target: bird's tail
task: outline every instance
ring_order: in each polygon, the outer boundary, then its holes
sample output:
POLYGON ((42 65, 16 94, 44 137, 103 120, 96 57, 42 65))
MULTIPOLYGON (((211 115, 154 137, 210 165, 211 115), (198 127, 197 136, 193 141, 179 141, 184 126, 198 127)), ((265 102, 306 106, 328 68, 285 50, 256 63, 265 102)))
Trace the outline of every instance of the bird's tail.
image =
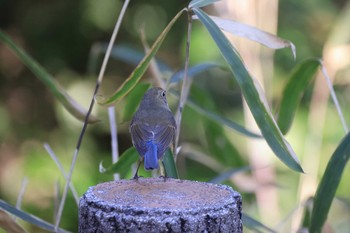
POLYGON ((145 154, 144 159, 144 166, 146 170, 158 169, 159 167, 157 155, 157 145, 152 142, 148 142, 147 145, 147 151, 145 154))

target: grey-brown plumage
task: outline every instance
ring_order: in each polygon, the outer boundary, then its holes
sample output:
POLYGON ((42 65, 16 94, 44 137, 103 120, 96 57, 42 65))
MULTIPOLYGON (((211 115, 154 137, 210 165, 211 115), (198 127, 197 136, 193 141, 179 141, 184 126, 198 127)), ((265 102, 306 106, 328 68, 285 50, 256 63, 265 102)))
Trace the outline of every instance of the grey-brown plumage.
MULTIPOLYGON (((158 160, 162 159, 163 155, 175 138, 176 124, 174 117, 167 103, 166 96, 166 91, 159 87, 155 87, 148 90, 143 97, 139 107, 133 117, 129 128, 131 135, 133 144, 140 155, 142 160, 144 158, 144 166, 146 170, 157 169, 159 168, 158 160)), ((135 176, 137 178, 137 170, 135 176)))

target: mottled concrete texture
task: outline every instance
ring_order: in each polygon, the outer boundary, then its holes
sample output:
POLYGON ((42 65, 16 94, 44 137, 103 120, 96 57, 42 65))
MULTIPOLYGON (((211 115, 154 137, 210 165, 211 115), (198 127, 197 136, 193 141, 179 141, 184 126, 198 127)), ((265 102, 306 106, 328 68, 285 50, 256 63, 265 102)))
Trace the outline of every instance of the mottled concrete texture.
POLYGON ((229 187, 224 185, 218 185, 207 183, 183 180, 156 178, 139 178, 138 181, 134 180, 125 180, 103 183, 94 187, 90 187, 80 200, 79 211, 79 233, 99 232, 103 233, 116 232, 211 232, 242 232, 241 209, 242 200, 240 194, 229 187))

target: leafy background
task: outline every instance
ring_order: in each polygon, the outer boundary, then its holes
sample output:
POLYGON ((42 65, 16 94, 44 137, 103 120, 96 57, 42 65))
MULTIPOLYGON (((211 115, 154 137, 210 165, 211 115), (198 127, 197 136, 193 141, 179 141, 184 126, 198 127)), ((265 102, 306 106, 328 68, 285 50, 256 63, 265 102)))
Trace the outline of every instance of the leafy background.
MULTIPOLYGON (((316 85, 309 85, 304 94, 287 138, 300 159, 306 174, 299 174, 289 169, 276 158, 263 140, 252 140, 199 113, 192 108, 185 107, 180 136, 182 150, 178 157, 177 165, 180 178, 204 181, 220 178, 223 171, 232 172, 232 176, 224 181, 242 194, 244 212, 277 231, 288 232, 299 228, 308 195, 313 195, 331 156, 344 136, 344 131, 332 103, 327 101, 326 84, 319 81, 323 77, 316 77, 316 85), (269 176, 257 179, 256 173, 269 169, 269 176), (253 156, 255 143, 263 144, 257 156, 253 156), (326 104, 321 105, 323 98, 326 104)), ((57 185, 61 191, 65 181, 53 161, 43 147, 43 142, 48 142, 67 171, 83 124, 68 113, 43 84, 0 42, 0 198, 15 205, 24 176, 28 181, 21 208, 49 222, 53 222, 57 201, 57 185)), ((58 81, 73 98, 87 108, 92 95, 103 54, 97 54, 93 49, 108 41, 122 3, 110 0, 101 3, 92 0, 78 1, 5 1, 0 1, 0 28, 10 35, 17 45, 23 48, 58 81)), ((283 94, 283 90, 297 65, 309 58, 324 58, 334 81, 334 87, 346 120, 350 114, 346 106, 350 102, 349 87, 349 66, 338 67, 337 58, 326 53, 329 46, 342 40, 349 43, 345 30, 338 29, 340 20, 350 16, 349 3, 345 1, 312 1, 297 3, 293 1, 280 1, 278 7, 278 35, 293 42, 297 49, 297 57, 294 61, 289 49, 276 51, 273 60, 265 59, 271 52, 264 47, 258 60, 265 69, 263 82, 273 112, 277 113, 283 94)), ((227 70, 212 68, 195 77, 189 98, 199 106, 258 132, 247 120, 246 108, 242 106, 242 99, 240 89, 227 70)), ((144 25, 147 42, 151 44, 177 12, 187 5, 188 1, 145 1, 135 0, 130 3, 117 40, 117 45, 143 53, 143 48, 140 37, 140 25, 144 25)), ((110 175, 100 174, 98 167, 102 160, 104 165, 111 165, 110 132, 106 107, 96 106, 93 112, 101 121, 88 127, 73 176, 73 182, 80 196, 91 186, 114 178, 110 175)), ((184 14, 174 25, 157 54, 157 58, 173 71, 182 70, 184 65, 187 20, 184 14)), ((327 225, 328 232, 345 232, 349 228, 350 216, 349 170, 347 165, 337 190, 327 225)), ((191 43, 190 66, 206 62, 224 63, 216 46, 204 28, 198 22, 194 22, 191 43)), ((112 94, 134 69, 136 56, 122 51, 119 56, 112 56, 100 91, 107 95, 112 94), (129 61, 125 61, 127 55, 131 57, 129 61)), ((131 116, 130 107, 136 103, 131 94, 116 105, 118 128, 119 151, 123 154, 131 145, 128 124, 131 116)), ((72 231, 77 230, 77 209, 73 196, 69 193, 61 224, 62 228, 72 231)), ((245 59, 246 51, 257 49, 255 44, 243 48, 236 42, 239 51, 245 59)), ((169 95, 170 104, 175 113, 177 100, 173 95, 169 95)), ((22 222, 28 232, 41 231, 32 226, 22 222)), ((218 15, 218 8, 207 7, 208 12, 218 15)), ((142 81, 147 82, 151 79, 152 73, 147 72, 142 81)), ((254 61, 244 60, 253 71, 254 61)), ((121 177, 131 178, 132 169, 121 177)), ((151 173, 141 173, 147 177, 151 173)))

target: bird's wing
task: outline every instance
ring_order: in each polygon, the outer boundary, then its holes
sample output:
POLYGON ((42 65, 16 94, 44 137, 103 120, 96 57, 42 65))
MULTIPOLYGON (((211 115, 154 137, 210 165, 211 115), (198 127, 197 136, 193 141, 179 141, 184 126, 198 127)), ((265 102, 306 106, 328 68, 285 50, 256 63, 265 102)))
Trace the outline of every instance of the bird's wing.
POLYGON ((158 158, 162 157, 165 151, 168 147, 171 142, 174 138, 176 129, 173 125, 167 124, 158 124, 152 127, 142 124, 138 124, 134 123, 130 126, 130 130, 132 137, 133 143, 136 148, 140 154, 144 155, 147 151, 146 142, 153 141, 157 146, 158 153, 158 158))
POLYGON ((148 127, 141 124, 133 123, 130 127, 130 132, 132 137, 132 141, 134 145, 141 155, 143 157, 147 150, 146 143, 146 142, 151 140, 155 137, 152 135, 154 135, 148 128, 148 127))
POLYGON ((154 141, 157 143, 158 147, 158 158, 162 157, 165 151, 169 146, 170 142, 171 143, 175 136, 175 132, 176 128, 172 125, 168 124, 164 125, 160 124, 156 126, 154 130, 154 141))

